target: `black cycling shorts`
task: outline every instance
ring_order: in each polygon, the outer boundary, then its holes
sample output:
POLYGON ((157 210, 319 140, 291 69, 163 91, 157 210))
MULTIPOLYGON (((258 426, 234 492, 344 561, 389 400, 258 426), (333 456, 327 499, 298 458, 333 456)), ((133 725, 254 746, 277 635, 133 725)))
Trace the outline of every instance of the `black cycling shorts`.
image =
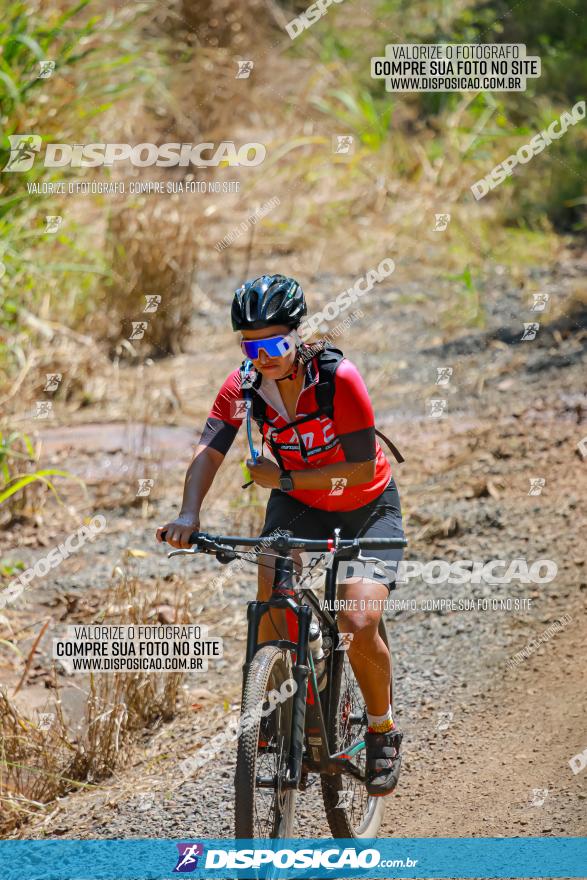
MULTIPOLYGON (((278 530, 290 530, 294 536, 312 539, 327 539, 332 537, 335 528, 341 528, 341 538, 348 539, 358 537, 404 538, 399 492, 392 477, 387 487, 378 497, 366 505, 351 511, 327 511, 307 506, 281 490, 273 489, 268 502, 262 536, 267 536, 278 530)), ((389 590, 394 589, 397 566, 403 555, 403 548, 398 549, 361 551, 358 561, 340 563, 337 578, 338 583, 354 577, 362 577, 385 584, 389 590)))

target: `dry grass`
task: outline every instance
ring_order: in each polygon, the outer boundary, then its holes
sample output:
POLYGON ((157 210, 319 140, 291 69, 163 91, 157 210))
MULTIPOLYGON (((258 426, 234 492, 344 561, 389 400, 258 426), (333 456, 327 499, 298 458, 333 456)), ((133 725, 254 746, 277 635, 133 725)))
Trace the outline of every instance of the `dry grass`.
POLYGON ((193 312, 192 291, 194 274, 197 264, 197 247, 192 225, 175 198, 145 199, 137 205, 126 207, 112 214, 109 226, 114 277, 113 287, 108 291, 110 330, 108 334, 113 343, 122 343, 127 350, 140 352, 141 356, 152 355, 178 354, 190 330, 190 320, 193 312), (162 301, 155 312, 145 313, 146 295, 159 295, 162 301), (131 340, 133 322, 148 322, 142 339, 131 340))
MULTIPOLYGON (((133 741, 144 729, 173 718, 183 673, 135 673, 91 675, 87 684, 87 702, 84 720, 77 729, 72 729, 62 711, 56 672, 52 672, 56 696, 50 708, 55 718, 48 730, 41 730, 38 725, 20 711, 5 691, 0 692, 0 834, 6 834, 26 823, 27 819, 69 791, 107 778, 127 760, 133 741)), ((118 579, 108 597, 99 622, 132 624, 156 622, 159 606, 164 605, 172 609, 176 623, 189 620, 185 592, 178 589, 173 597, 165 596, 159 587, 149 595, 138 580, 127 576, 119 568, 118 579)))
POLYGON ((56 718, 49 730, 43 731, 31 720, 22 715, 8 697, 6 690, 1 690, 0 698, 0 834, 5 834, 22 824, 47 803, 62 795, 77 784, 66 776, 73 746, 68 737, 66 725, 60 710, 60 704, 56 703, 56 718))

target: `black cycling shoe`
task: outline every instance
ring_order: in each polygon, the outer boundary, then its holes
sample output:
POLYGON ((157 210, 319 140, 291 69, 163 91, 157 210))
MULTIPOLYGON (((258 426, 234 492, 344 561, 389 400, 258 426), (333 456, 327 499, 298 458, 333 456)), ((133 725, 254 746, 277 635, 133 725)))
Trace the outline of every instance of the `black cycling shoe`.
POLYGON ((399 729, 395 728, 387 733, 373 733, 367 732, 365 736, 366 750, 366 791, 371 796, 384 796, 391 793, 396 787, 399 777, 402 759, 399 752, 403 736, 399 729))

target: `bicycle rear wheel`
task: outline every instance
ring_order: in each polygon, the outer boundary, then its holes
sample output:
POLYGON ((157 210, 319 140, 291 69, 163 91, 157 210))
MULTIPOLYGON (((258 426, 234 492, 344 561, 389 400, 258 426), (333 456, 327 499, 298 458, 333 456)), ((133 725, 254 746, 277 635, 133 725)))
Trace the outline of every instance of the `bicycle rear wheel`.
MULTIPOLYGON (((384 814, 384 798, 368 796, 363 782, 347 774, 333 776, 321 775, 322 794, 329 826, 335 838, 355 838, 376 837, 384 814)), ((365 702, 346 653, 338 652, 341 656, 335 659, 329 712, 326 719, 326 726, 331 754, 341 751, 363 737, 367 730, 367 718, 365 702)), ((364 749, 353 758, 354 763, 365 773, 366 754, 364 749)), ((384 622, 380 620, 379 632, 388 648, 389 644, 384 622)))
POLYGON ((284 787, 291 739, 292 699, 288 686, 283 684, 292 680, 290 654, 274 646, 265 646, 258 651, 250 666, 244 689, 242 705, 243 728, 239 736, 235 780, 235 837, 242 839, 292 837, 297 790, 284 787), (261 706, 265 715, 259 714, 261 706))

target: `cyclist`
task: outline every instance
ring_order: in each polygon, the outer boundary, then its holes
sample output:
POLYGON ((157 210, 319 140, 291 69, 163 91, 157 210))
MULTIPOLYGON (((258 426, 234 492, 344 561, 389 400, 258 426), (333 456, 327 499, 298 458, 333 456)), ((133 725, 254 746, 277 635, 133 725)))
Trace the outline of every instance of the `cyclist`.
MULTIPOLYGON (((263 455, 247 462, 253 480, 259 486, 271 489, 262 536, 287 528, 297 537, 324 539, 338 526, 344 539, 360 536, 394 538, 403 537, 400 501, 390 466, 376 439, 373 411, 366 387, 357 368, 338 351, 338 364, 332 373, 332 350, 328 359, 328 347, 311 347, 302 342, 296 329, 307 312, 303 291, 296 280, 279 275, 264 275, 241 286, 234 294, 231 313, 233 330, 240 332, 240 347, 255 369, 247 375, 262 434, 276 461, 263 455), (325 377, 334 383, 331 409, 321 408, 318 390, 325 377)), ((347 653, 367 706, 366 763, 367 792, 374 796, 386 795, 395 788, 399 774, 401 735, 393 719, 390 703, 391 658, 378 630, 383 604, 394 584, 394 569, 401 558, 401 550, 373 551, 374 560, 356 567, 350 564, 338 588, 340 632, 352 633, 347 653)), ((168 543, 177 548, 187 548, 190 532, 200 530, 200 507, 243 421, 243 369, 233 370, 216 396, 193 460, 187 471, 181 512, 175 520, 157 529, 157 540, 166 529, 168 543)), ((270 597, 273 581, 273 560, 267 555, 259 567, 258 598, 264 600, 270 597)), ((283 637, 274 619, 264 615, 259 630, 260 641, 283 637)))

